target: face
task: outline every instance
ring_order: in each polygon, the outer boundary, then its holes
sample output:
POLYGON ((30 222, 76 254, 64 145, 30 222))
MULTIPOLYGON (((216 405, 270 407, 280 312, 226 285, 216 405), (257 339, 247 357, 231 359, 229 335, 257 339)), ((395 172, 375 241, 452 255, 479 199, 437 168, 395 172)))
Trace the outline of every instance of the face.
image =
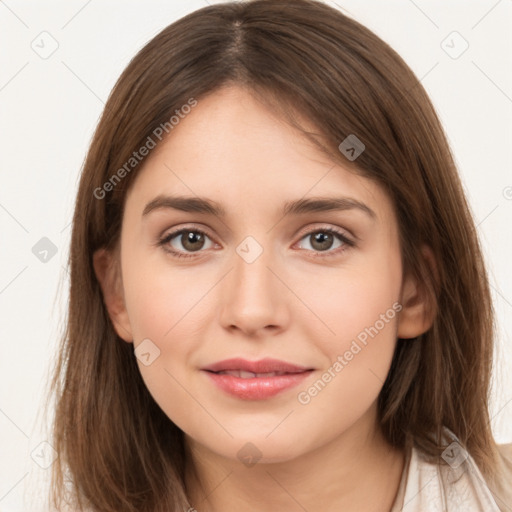
MULTIPOLYGON (((286 461, 330 442, 375 411, 377 397, 389 370, 397 336, 417 335, 405 301, 397 222, 391 202, 379 185, 330 160, 242 88, 228 87, 202 99, 150 156, 127 195, 120 242, 120 283, 109 292, 104 285, 105 299, 118 334, 136 349, 138 365, 147 388, 166 415, 196 443, 224 457, 236 459, 248 441, 257 448, 262 461, 286 461), (272 358, 309 370, 280 376, 220 375, 204 370, 208 366, 235 357, 251 362, 272 358), (336 200, 337 208, 306 208, 308 200, 336 200), (214 213, 198 206, 200 197, 221 210, 214 213), (196 200, 195 211, 186 200, 172 202, 170 198, 188 197, 196 200), (302 208, 284 208, 302 199, 302 208)), ((96 254, 95 266, 104 286, 99 258, 96 254)))

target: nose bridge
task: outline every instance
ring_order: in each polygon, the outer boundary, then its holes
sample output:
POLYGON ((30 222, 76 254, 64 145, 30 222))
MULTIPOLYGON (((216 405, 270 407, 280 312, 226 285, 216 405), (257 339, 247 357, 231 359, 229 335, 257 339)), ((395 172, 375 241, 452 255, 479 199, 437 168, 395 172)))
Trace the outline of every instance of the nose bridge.
POLYGON ((224 291, 225 295, 223 300, 222 321, 225 327, 235 326, 245 331, 252 331, 269 326, 282 326, 285 319, 284 312, 285 306, 280 288, 280 284, 269 267, 275 271, 276 259, 267 238, 261 243, 254 237, 248 236, 236 247, 233 256, 233 269, 224 291))
POLYGON ((234 274, 233 278, 236 282, 236 287, 242 298, 245 296, 253 301, 260 297, 269 300, 272 296, 271 289, 275 287, 272 278, 273 276, 268 267, 274 266, 273 262, 274 259, 268 238, 264 240, 259 236, 260 242, 254 236, 247 236, 236 248, 234 258, 234 274))

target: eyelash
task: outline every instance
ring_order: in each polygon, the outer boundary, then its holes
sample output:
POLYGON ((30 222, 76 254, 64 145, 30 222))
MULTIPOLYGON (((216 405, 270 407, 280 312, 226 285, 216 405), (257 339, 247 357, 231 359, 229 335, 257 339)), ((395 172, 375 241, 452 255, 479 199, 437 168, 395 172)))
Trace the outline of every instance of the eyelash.
MULTIPOLYGON (((329 233, 335 235, 344 245, 333 250, 319 251, 313 251, 314 255, 313 257, 323 257, 323 258, 335 256, 355 246, 355 242, 347 238, 343 232, 331 227, 327 227, 323 228, 317 228, 306 233, 301 236, 300 240, 315 233, 329 233)), ((188 233, 191 232, 200 234, 212 238, 204 231, 197 228, 180 228, 180 229, 167 234, 159 240, 157 245, 164 247, 164 249, 174 257, 179 258, 186 258, 195 257, 197 253, 186 253, 165 247, 173 238, 184 233, 188 233)), ((200 250, 198 253, 205 252, 200 250)))

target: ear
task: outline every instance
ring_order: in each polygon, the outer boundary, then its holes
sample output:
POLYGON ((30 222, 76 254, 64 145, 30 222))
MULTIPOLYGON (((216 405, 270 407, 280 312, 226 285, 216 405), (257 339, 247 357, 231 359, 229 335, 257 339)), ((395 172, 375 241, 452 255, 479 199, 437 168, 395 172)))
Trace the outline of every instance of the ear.
POLYGON ((93 265, 96 276, 102 290, 104 303, 115 330, 122 339, 127 342, 133 342, 132 332, 124 300, 124 294, 121 277, 120 264, 117 255, 103 248, 94 251, 93 258, 93 265))
MULTIPOLYGON (((417 337, 426 332, 432 325, 436 314, 436 310, 429 295, 426 284, 417 280, 416 278, 409 274, 404 276, 400 301, 402 307, 398 319, 397 337, 403 339, 408 339, 417 337)), ((433 275, 435 280, 438 280, 437 264, 433 253, 429 246, 423 246, 421 249, 422 254, 433 275)))

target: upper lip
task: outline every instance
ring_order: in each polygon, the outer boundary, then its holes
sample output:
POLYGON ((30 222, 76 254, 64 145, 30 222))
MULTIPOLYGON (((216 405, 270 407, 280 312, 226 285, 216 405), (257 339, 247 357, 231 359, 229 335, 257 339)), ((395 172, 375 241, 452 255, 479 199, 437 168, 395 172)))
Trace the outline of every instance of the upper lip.
POLYGON ((214 372, 218 372, 228 370, 241 370, 256 373, 269 373, 273 372, 294 373, 299 373, 313 369, 305 366, 290 363, 280 360, 269 358, 262 359, 257 361, 251 361, 240 358, 233 358, 217 362, 201 369, 214 372))

